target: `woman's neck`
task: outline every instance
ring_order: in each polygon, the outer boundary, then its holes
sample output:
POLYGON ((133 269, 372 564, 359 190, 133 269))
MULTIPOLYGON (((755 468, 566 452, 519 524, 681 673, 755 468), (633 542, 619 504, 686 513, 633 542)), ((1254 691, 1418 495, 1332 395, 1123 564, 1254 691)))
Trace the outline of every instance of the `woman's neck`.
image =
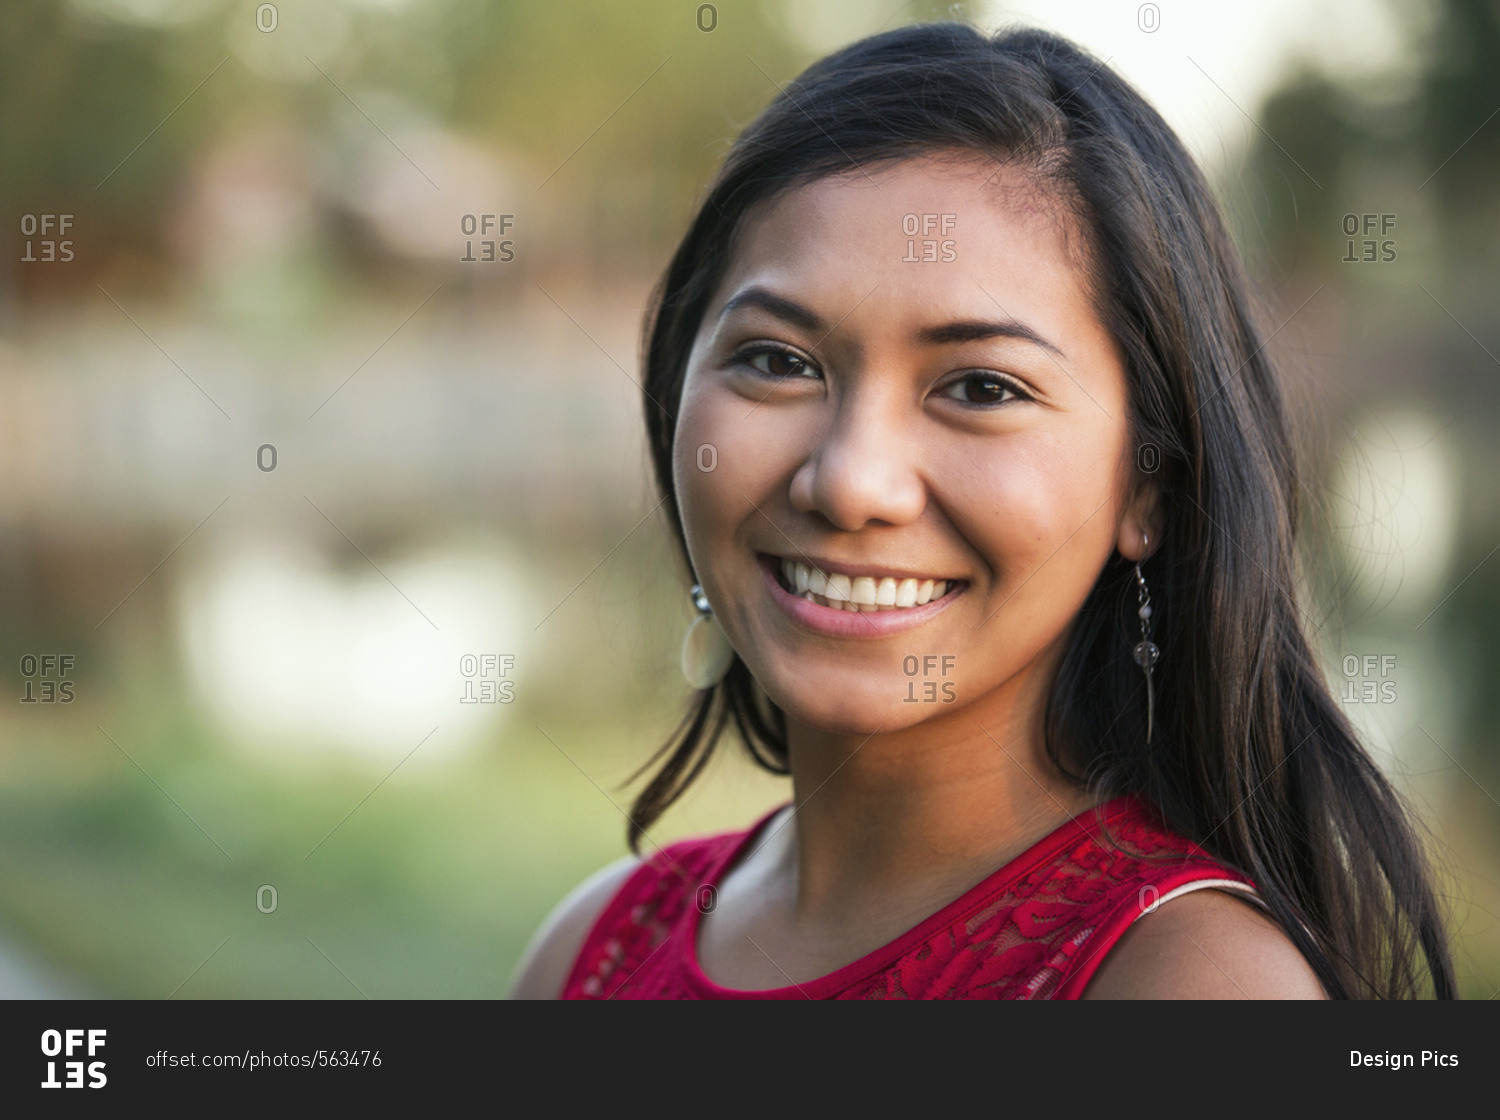
POLYGON ((1041 736, 1045 691, 1017 678, 974 704, 903 729, 860 734, 831 733, 789 721, 789 753, 794 786, 794 807, 790 819, 779 823, 771 856, 780 869, 782 882, 795 884, 787 903, 801 919, 817 922, 820 915, 847 915, 915 894, 951 897, 1016 856, 1040 838, 1095 802, 1096 798, 1063 775, 1048 759, 1041 736))

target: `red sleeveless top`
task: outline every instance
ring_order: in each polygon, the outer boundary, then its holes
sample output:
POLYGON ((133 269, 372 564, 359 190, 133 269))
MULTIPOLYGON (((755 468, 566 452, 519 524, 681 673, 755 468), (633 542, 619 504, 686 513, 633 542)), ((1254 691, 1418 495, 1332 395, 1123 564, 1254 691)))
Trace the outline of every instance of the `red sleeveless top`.
POLYGON ((643 861, 605 908, 586 939, 561 992, 561 998, 707 999, 1078 998, 1106 955, 1132 922, 1166 899, 1199 887, 1254 890, 1251 880, 1169 831, 1144 800, 1122 796, 1073 818, 973 888, 889 944, 823 977, 771 990, 738 990, 719 986, 700 970, 696 952, 698 925, 725 874, 780 809, 745 831, 679 841, 643 861))

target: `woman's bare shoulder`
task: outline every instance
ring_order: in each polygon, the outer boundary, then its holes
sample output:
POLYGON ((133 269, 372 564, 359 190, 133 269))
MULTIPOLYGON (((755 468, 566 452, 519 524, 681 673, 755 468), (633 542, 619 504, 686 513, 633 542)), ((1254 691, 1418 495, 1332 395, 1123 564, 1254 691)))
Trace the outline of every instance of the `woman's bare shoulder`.
POLYGON ((513 999, 554 999, 558 997, 586 937, 605 907, 641 863, 639 856, 631 855, 617 860, 583 881, 555 907, 532 938, 516 970, 509 995, 513 999))
POLYGON ((1327 996, 1310 965, 1283 930, 1254 903, 1217 889, 1201 889, 1174 899, 1136 920, 1110 951, 1082 995, 1086 999, 1321 999, 1327 996))

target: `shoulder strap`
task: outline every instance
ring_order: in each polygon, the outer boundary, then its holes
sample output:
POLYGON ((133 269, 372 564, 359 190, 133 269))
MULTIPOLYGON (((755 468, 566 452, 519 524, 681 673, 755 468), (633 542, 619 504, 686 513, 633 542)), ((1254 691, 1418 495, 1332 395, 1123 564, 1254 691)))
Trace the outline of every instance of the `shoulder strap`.
POLYGON ((1262 906, 1252 879, 1166 829, 1143 807, 1119 822, 1119 835, 1125 846, 1111 868, 1108 906, 1069 949, 1068 959, 1052 998, 1067 999, 1078 998, 1107 955, 1132 924, 1167 901, 1198 889, 1219 889, 1235 892, 1262 906))

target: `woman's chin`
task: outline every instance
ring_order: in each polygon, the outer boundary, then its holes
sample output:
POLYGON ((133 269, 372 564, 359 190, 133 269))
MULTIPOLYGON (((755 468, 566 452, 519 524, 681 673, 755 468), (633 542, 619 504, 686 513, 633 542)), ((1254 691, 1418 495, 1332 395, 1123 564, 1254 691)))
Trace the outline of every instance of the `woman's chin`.
POLYGON ((941 711, 946 712, 957 706, 953 703, 926 703, 921 697, 913 698, 906 679, 874 680, 867 678, 846 688, 831 684, 824 686, 804 680, 776 680, 766 688, 767 693, 793 722, 827 733, 864 736, 899 730, 920 723, 941 711))

